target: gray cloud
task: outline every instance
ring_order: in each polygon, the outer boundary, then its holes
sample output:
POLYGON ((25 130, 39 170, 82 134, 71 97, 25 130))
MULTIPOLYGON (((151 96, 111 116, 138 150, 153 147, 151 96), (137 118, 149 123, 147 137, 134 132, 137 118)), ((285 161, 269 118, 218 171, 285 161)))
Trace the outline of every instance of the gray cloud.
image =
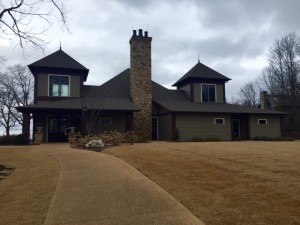
MULTIPOLYGON (((294 0, 281 1, 257 0, 250 1, 236 0, 227 1, 195 0, 167 0, 163 1, 155 0, 144 1, 136 0, 119 0, 105 1, 87 0, 83 3, 67 0, 66 5, 70 11, 70 24, 71 34, 61 31, 58 26, 54 26, 49 32, 47 37, 49 44, 46 49, 46 55, 58 50, 60 40, 62 41, 63 49, 74 58, 90 69, 88 84, 101 84, 120 72, 129 67, 129 40, 132 34, 132 29, 147 29, 152 37, 153 79, 161 84, 169 87, 195 64, 199 53, 201 61, 208 66, 233 79, 227 85, 227 99, 236 94, 244 82, 256 78, 261 72, 266 60, 266 53, 274 41, 290 31, 294 31, 300 34, 300 15, 297 11, 300 7, 300 1, 294 0)), ((7 64, 12 64, 16 63, 29 64, 43 57, 43 52, 36 50, 27 50, 25 59, 21 50, 13 50, 15 42, 4 43, 0 40, 1 55, 5 55, 8 59, 7 64)))

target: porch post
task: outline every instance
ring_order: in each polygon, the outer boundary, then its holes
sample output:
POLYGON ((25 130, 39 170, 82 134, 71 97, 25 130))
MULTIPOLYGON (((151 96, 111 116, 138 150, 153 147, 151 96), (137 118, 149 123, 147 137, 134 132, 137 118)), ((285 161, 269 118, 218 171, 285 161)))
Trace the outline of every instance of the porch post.
POLYGON ((86 105, 82 108, 82 112, 81 125, 81 130, 82 136, 85 136, 85 130, 86 132, 85 125, 86 127, 85 121, 86 123, 85 119, 87 118, 85 118, 87 110, 88 110, 87 106, 86 105))
POLYGON ((30 134, 30 114, 28 111, 22 113, 23 115, 23 120, 22 133, 27 139, 28 140, 29 140, 30 134))

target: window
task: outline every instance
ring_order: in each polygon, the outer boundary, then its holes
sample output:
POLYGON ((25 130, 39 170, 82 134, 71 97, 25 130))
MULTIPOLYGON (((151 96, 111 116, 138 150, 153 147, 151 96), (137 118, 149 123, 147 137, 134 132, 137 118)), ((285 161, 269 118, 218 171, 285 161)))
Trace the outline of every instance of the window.
POLYGON ((69 85, 70 87, 69 80, 69 76, 65 75, 49 75, 49 96, 67 97, 69 97, 69 85))
POLYGON ((217 125, 224 125, 225 123, 225 119, 223 118, 214 118, 214 124, 217 125))
POLYGON ((216 85, 214 84, 203 84, 201 85, 202 93, 202 102, 216 102, 216 85))
POLYGON ((267 119, 258 119, 258 125, 267 125, 267 119))
POLYGON ((106 117, 104 118, 100 118, 99 122, 100 124, 100 126, 104 126, 105 127, 111 125, 111 118, 110 117, 106 117))

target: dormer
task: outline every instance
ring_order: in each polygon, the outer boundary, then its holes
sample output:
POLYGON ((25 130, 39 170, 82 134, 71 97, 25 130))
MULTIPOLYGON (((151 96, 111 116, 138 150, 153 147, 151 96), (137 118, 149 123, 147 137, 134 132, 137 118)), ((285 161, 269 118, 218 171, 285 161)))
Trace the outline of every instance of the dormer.
POLYGON ((231 79, 208 67, 198 61, 198 63, 191 69, 172 86, 177 86, 177 90, 184 90, 190 99, 194 102, 201 102, 222 103, 226 103, 225 96, 225 83, 231 79))
POLYGON ((86 80, 89 72, 89 70, 74 59, 70 56, 60 49, 57 51, 29 65, 28 66, 35 79, 34 98, 34 103, 37 103, 39 101, 47 101, 60 100, 68 98, 73 98, 82 97, 82 90, 83 84, 86 80))

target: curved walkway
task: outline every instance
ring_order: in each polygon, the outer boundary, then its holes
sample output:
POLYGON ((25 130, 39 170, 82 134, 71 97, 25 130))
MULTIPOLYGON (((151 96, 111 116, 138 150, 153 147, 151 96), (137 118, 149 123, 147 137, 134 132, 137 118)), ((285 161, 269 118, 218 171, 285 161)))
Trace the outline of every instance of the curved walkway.
POLYGON ((68 144, 45 144, 35 147, 38 149, 45 152, 59 160, 61 167, 61 172, 56 191, 51 202, 44 224, 47 225, 94 225, 98 224, 109 225, 129 225, 141 224, 162 225, 166 224, 171 225, 203 225, 203 223, 199 220, 178 201, 146 177, 128 164, 119 159, 109 155, 90 151, 77 150, 69 148, 68 144))

